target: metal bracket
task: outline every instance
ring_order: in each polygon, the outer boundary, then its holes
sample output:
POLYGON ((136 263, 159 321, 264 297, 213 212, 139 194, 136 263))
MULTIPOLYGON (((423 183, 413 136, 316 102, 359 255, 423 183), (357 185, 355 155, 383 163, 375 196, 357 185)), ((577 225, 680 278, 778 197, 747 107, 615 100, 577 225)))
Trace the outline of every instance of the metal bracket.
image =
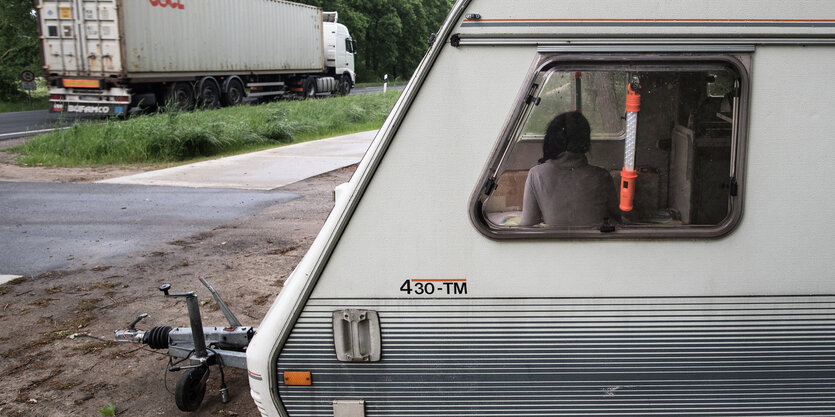
POLYGON ((365 417, 365 400, 333 400, 333 417, 365 417))
POLYGON ((333 311, 333 333, 335 349, 338 360, 344 362, 376 362, 381 360, 381 339, 379 319, 377 312, 369 310, 347 309, 333 311))
POLYGON ((210 291, 212 295, 230 326, 231 327, 241 327, 242 325, 240 322, 232 312, 216 290, 212 287, 208 281, 202 277, 198 277, 199 281, 210 291))

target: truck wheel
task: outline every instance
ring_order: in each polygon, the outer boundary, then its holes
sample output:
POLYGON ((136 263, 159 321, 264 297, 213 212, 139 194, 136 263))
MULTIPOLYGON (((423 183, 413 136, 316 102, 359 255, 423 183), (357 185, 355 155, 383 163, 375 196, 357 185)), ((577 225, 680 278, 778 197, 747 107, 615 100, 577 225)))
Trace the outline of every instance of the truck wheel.
POLYGON ((189 369, 179 378, 175 390, 175 402, 177 406, 181 411, 190 412, 198 409, 204 397, 206 388, 206 380, 208 376, 209 370, 207 366, 200 366, 200 367, 189 369))
POLYGON ((317 93, 316 80, 315 78, 309 78, 305 80, 303 89, 304 91, 303 99, 315 98, 317 93))
POLYGON ((341 95, 346 96, 350 94, 352 87, 351 78, 347 75, 343 75, 340 79, 340 83, 338 92, 340 96, 341 95))
POLYGON ((223 94, 223 104, 226 106, 233 106, 237 105, 241 103, 244 97, 244 88, 241 82, 237 79, 233 79, 229 81, 223 94))
POLYGON ((211 77, 205 77, 200 81, 198 91, 198 102, 201 107, 211 109, 219 107, 220 103, 220 89, 216 80, 211 77))
POLYGON ((182 110, 191 110, 194 106, 194 91, 191 84, 183 82, 176 82, 170 86, 166 95, 165 106, 173 105, 182 110))

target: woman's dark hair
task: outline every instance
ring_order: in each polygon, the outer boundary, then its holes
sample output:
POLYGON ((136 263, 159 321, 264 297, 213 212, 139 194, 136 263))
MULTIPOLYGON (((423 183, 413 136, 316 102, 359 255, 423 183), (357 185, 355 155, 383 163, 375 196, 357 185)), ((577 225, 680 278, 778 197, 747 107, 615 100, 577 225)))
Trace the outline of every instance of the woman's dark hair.
POLYGON ((561 154, 566 151, 577 153, 587 153, 590 147, 590 127, 586 118, 579 112, 574 111, 560 114, 555 117, 549 124, 546 130, 543 146, 543 158, 538 161, 541 163, 556 158, 561 154))

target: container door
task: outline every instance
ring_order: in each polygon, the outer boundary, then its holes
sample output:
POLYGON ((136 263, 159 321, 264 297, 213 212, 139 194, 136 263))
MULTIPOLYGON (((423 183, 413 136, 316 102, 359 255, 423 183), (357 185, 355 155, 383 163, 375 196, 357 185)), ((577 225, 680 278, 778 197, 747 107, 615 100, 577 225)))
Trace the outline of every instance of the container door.
POLYGON ((77 0, 67 1, 43 0, 39 9, 41 20, 43 39, 44 60, 50 74, 70 76, 97 76, 104 77, 121 72, 118 21, 115 0, 77 0))

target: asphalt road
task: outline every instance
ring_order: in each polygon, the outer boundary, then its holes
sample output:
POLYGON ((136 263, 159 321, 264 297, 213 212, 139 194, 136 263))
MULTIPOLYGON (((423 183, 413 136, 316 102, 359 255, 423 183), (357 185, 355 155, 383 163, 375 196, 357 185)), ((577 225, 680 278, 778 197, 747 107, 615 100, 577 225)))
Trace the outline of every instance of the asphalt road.
MULTIPOLYGON (((351 94, 366 94, 383 92, 383 86, 382 85, 378 86, 357 87, 352 90, 351 94)), ((401 90, 405 88, 406 84, 390 84, 387 86, 387 90, 401 90)))
POLYGON ((102 184, 24 183, 0 182, 0 274, 33 275, 60 268, 91 268, 97 264, 106 264, 109 258, 139 250, 146 250, 157 244, 168 242, 207 230, 261 210, 274 204, 285 203, 300 197, 295 194, 277 192, 102 184))
POLYGON ((58 126, 66 126, 78 119, 90 119, 96 117, 88 115, 74 115, 70 114, 62 115, 58 113, 51 113, 47 110, 36 110, 34 111, 0 113, 0 141, 33 135, 54 129, 58 126))

